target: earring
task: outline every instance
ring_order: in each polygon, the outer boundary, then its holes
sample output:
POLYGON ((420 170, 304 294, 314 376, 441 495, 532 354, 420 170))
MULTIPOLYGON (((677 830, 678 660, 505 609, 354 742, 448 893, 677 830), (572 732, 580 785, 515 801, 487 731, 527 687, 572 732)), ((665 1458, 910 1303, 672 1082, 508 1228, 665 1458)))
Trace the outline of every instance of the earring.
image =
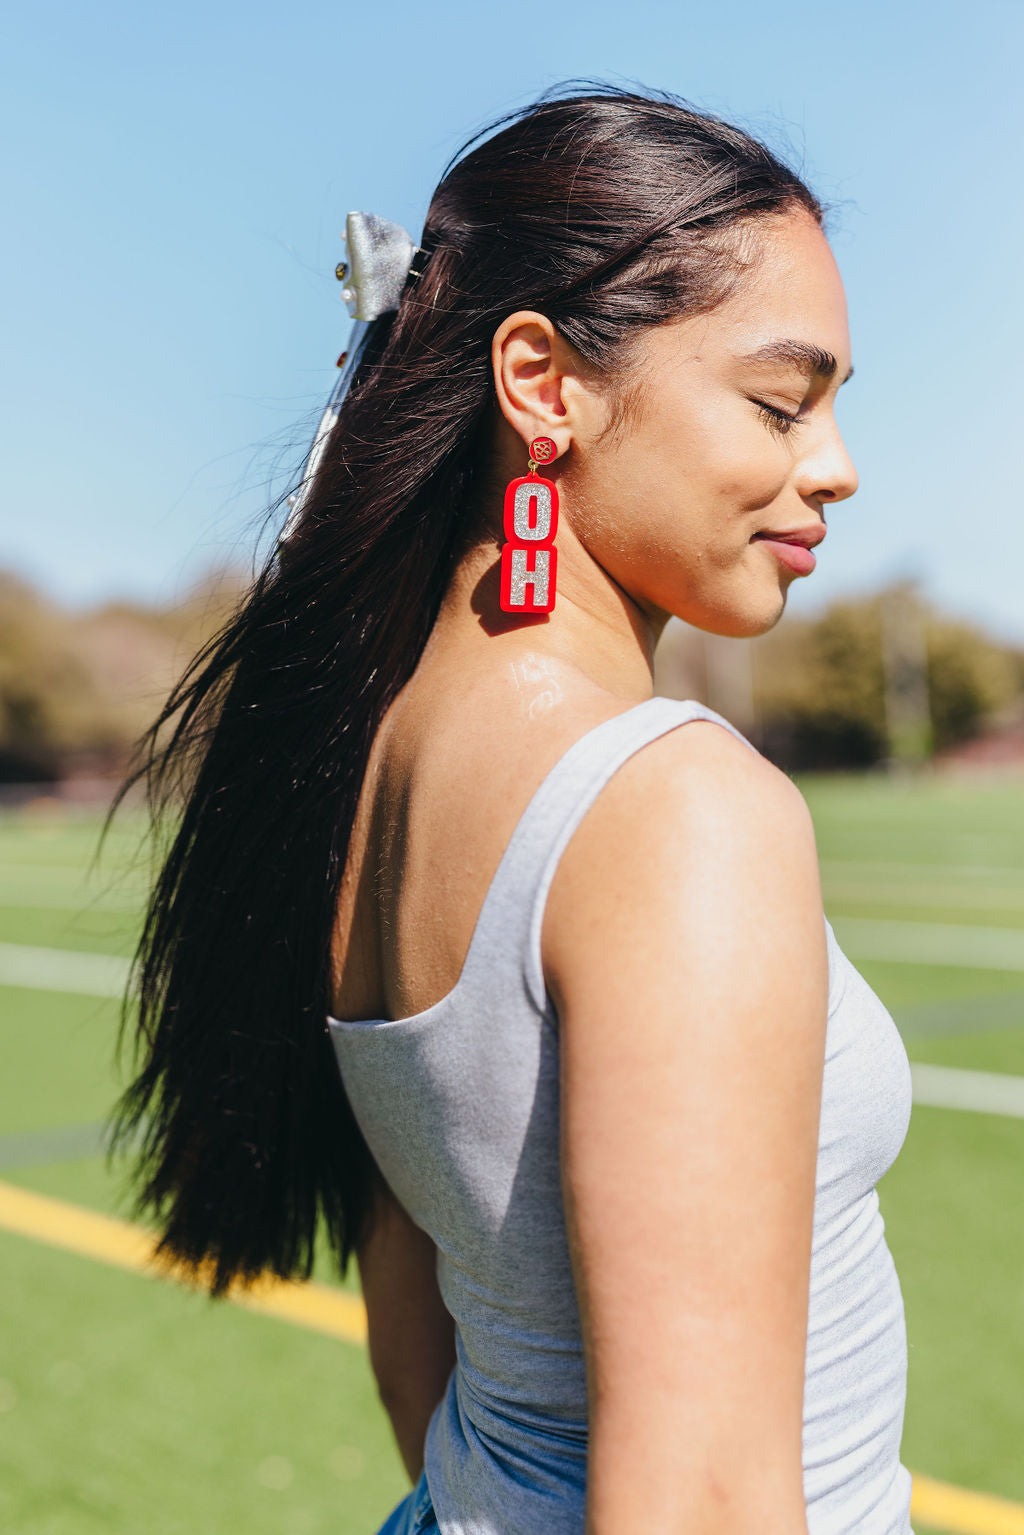
POLYGON ((528 475, 509 481, 504 498, 504 530, 506 541, 501 550, 500 607, 506 612, 531 614, 551 612, 555 603, 557 552, 554 546, 559 504, 556 485, 537 474, 538 465, 553 461, 558 451, 555 442, 548 437, 537 437, 530 443, 528 475))

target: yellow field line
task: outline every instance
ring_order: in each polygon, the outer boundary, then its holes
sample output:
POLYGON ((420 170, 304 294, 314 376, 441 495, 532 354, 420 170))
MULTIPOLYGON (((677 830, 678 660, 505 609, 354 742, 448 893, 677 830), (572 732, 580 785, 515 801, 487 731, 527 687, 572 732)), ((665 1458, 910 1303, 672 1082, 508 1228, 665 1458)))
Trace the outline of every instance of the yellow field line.
POLYGON ((914 1473, 911 1507, 912 1518, 951 1535, 1024 1535, 1024 1506, 992 1495, 973 1492, 914 1473))
MULTIPOLYGON (((0 1228, 80 1255, 154 1277, 168 1277, 167 1270, 153 1262, 154 1234, 137 1225, 0 1181, 0 1228)), ((364 1343, 366 1336, 365 1310, 357 1298, 335 1288, 312 1282, 302 1284, 265 1280, 249 1290, 230 1291, 227 1299, 238 1306, 307 1327, 350 1343, 364 1343)), ((950 1535, 1024 1535, 1024 1506, 987 1494, 972 1492, 913 1473, 911 1518, 950 1535)))
MULTIPOLYGON (((0 1181, 0 1228, 100 1261, 154 1277, 175 1277, 153 1261, 154 1235, 137 1225, 0 1181)), ((250 1289, 231 1291, 226 1298, 241 1307, 316 1330, 350 1343, 364 1343, 366 1336, 365 1312, 361 1300, 338 1289, 313 1282, 299 1284, 270 1279, 261 1281, 250 1289)))

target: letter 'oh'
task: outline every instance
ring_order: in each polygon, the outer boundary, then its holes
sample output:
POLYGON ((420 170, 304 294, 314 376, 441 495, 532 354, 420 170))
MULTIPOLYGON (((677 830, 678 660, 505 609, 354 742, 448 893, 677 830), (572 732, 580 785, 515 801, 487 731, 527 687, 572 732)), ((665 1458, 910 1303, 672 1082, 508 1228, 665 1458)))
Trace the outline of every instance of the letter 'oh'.
POLYGON ((511 480, 505 491, 503 524, 506 541, 501 551, 500 606, 503 611, 524 614, 548 613, 555 607, 557 552, 554 545, 558 516, 558 492, 553 482, 536 475, 537 464, 554 458, 558 449, 550 438, 537 438, 530 444, 529 475, 511 480))

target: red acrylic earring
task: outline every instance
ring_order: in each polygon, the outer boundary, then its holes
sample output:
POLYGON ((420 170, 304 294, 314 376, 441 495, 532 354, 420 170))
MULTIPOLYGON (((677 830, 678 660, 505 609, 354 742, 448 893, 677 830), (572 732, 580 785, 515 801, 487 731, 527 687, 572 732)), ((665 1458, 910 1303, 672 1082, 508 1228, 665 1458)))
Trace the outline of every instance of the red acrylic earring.
POLYGON ((530 443, 528 475, 509 481, 504 500, 504 530, 506 541, 501 550, 500 606, 505 612, 525 614, 549 613, 555 601, 557 553, 554 544, 558 515, 558 493, 554 483, 537 475, 537 466, 552 461, 557 455, 556 443, 548 437, 538 437, 530 443))

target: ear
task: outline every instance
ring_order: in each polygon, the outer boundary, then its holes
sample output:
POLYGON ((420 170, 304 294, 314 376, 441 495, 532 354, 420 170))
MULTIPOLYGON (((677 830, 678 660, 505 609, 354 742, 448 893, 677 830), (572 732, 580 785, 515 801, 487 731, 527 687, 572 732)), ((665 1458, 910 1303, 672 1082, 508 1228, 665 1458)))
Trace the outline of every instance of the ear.
POLYGON ((492 364, 497 400, 503 416, 527 447, 535 437, 546 436, 554 439, 559 457, 567 451, 572 440, 578 401, 578 375, 573 365, 573 349, 560 337, 548 317, 533 311, 519 311, 508 317, 496 331, 492 344, 492 364))

